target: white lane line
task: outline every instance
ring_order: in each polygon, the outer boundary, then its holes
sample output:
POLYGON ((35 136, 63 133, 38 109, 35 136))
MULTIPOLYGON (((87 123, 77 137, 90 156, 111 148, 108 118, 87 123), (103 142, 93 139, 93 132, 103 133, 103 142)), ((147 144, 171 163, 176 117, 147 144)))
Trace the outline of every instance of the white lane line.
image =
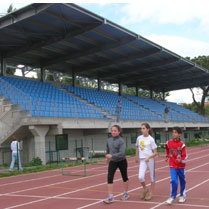
MULTIPOLYGON (((103 174, 98 174, 93 176, 89 176, 84 178, 82 178, 66 181, 53 184, 41 186, 40 187, 32 188, 27 189, 18 191, 5 194, 5 195, 19 193, 19 192, 23 192, 32 190, 46 187, 53 186, 59 184, 66 183, 77 180, 89 178, 102 175, 107 174, 105 173, 101 173, 103 174)), ((94 187, 102 185, 105 185, 106 183, 107 182, 100 184, 91 186, 86 188, 81 188, 83 189, 76 190, 72 192, 65 193, 58 195, 54 196, 56 197, 57 196, 61 196, 73 193, 84 190, 94 187)), ((47 198, 45 199, 43 199, 39 200, 26 203, 23 204, 24 205, 32 204, 38 202, 43 201, 49 199, 47 198)), ((208 156, 209 154, 207 155, 206 155, 196 158, 190 160, 187 162, 192 161, 208 156)), ((13 208, 19 207, 19 205, 17 205, 13 206, 6 209, 13 208)), ((169 166, 163 166, 165 167, 161 167, 157 169, 156 170, 168 167, 169 166)), ((130 177, 133 177, 139 175, 137 174, 132 176, 130 177)), ((114 180, 117 181, 122 179, 116 179, 118 180, 114 180)), ((135 190, 139 189, 139 187, 136 189, 134 189, 135 192, 135 190)), ((139 166, 137 165, 138 166, 134 166, 131 168, 139 166)), ((169 178, 171 177, 168 177, 165 179, 169 178)), ((20 206, 22 206, 22 204, 21 204, 20 206)))
MULTIPOLYGON (((35 175, 38 173, 26 173, 28 174, 23 174, 16 176, 12 176, 0 178, 0 181, 5 179, 12 178, 22 177, 23 176, 35 175)), ((41 174, 49 172, 48 173, 56 172, 60 171, 60 168, 58 169, 43 171, 39 172, 38 174, 42 173, 41 174)), ((199 152, 204 152, 207 150, 202 150, 202 151, 194 152, 190 154, 191 153, 188 153, 189 155, 190 156, 194 154, 201 153, 199 152)), ((71 167, 70 169, 79 168, 77 167, 81 167, 84 165, 78 165, 80 166, 71 167)), ((187 150, 191 151, 189 150, 194 149, 193 147, 191 148, 187 148, 187 150)), ((133 158, 135 157, 127 157, 128 160, 133 158)), ((156 162, 160 162, 165 160, 161 160, 160 161, 156 161, 156 162)), ((132 162, 128 162, 131 163, 135 161, 130 161, 132 162)), ((194 150, 196 151, 196 149, 194 150)), ((0 185, 1 187, 1 183, 0 185)), ((50 179, 50 176, 49 177, 50 179)))
MULTIPOLYGON (((86 205, 78 208, 76 209, 81 209, 89 207, 93 205, 95 205, 100 203, 103 201, 97 201, 97 202, 86 205)), ((202 165, 200 165, 196 167, 189 169, 188 171, 198 168, 202 166, 204 166, 208 164, 209 164, 209 162, 207 163, 206 163, 202 165)), ((167 177, 158 181, 155 182, 158 183, 165 180, 170 179, 170 176, 167 177)), ((138 187, 136 188, 131 190, 128 192, 132 192, 141 188, 143 187, 138 187)), ((121 195, 121 194, 117 195, 114 197, 117 197, 121 195)), ((149 183, 148 185, 150 185, 149 183)))
MULTIPOLYGON (((90 201, 103 201, 103 199, 95 198, 84 198, 68 197, 54 197, 51 199, 58 199, 69 200, 73 200, 90 201)), ((156 205, 160 203, 158 202, 148 201, 144 201, 138 200, 140 201, 135 200, 137 201, 132 200, 128 200, 124 202, 127 202, 125 203, 144 204, 156 204, 156 205)), ((46 196, 30 195, 11 195, 9 196, 20 197, 37 198, 50 198, 50 196, 46 196)), ((198 207, 209 208, 209 206, 205 205, 198 205, 183 203, 185 204, 172 204, 175 205, 179 206, 194 207, 198 207)), ((122 202, 119 200, 115 200, 115 202, 122 202)))
MULTIPOLYGON (((78 181, 83 179, 85 180, 86 178, 90 178, 103 175, 107 173, 108 172, 105 172, 103 173, 90 176, 84 177, 79 178, 65 181, 61 182, 53 183, 54 184, 49 184, 41 186, 29 188, 28 189, 20 190, 12 192, 7 193, 10 194, 14 194, 16 193, 29 191, 33 190, 47 187, 52 186, 58 185, 60 184, 67 183, 75 181, 78 181)), ((204 157, 209 156, 209 154, 196 158, 189 160, 188 161, 188 162, 192 161, 197 160, 204 157)), ((166 168, 169 166, 167 165, 168 166, 161 167, 155 170, 159 170, 165 168, 166 168)), ((139 166, 137 165, 136 166, 128 167, 130 168, 134 168, 139 166)), ((164 161, 163 159, 162 161, 164 161)))

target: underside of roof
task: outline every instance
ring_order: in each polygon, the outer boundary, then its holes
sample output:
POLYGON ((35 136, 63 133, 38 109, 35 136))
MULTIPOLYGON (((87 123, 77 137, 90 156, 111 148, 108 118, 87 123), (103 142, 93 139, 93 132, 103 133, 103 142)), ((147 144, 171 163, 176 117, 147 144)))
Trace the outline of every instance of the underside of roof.
POLYGON ((97 78, 112 83, 121 83, 130 87, 138 86, 139 88, 150 89, 157 91, 168 91, 208 85, 209 74, 207 70, 160 46, 108 20, 82 8, 74 4, 46 4, 35 3, 0 18, 0 53, 7 63, 27 65, 33 67, 43 67, 47 69, 70 74, 73 72, 77 75, 93 78, 97 78))

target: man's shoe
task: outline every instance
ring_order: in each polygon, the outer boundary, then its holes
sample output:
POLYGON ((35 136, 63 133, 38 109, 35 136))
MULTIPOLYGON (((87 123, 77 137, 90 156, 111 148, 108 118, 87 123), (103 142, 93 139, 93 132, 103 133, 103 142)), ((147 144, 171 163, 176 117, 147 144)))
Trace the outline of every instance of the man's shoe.
POLYGON ((175 198, 169 197, 171 198, 167 199, 166 203, 169 205, 171 205, 173 203, 174 199, 175 198))

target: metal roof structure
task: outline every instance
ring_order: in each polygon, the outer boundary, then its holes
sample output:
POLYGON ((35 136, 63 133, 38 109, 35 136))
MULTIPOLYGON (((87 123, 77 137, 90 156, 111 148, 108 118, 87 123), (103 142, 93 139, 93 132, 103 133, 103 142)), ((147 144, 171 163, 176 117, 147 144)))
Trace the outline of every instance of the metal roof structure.
POLYGON ((35 3, 22 8, 0 18, 0 48, 1 58, 6 60, 7 63, 28 65, 34 67, 41 67, 47 69, 65 73, 70 73, 91 78, 96 78, 113 83, 120 83, 132 87, 138 86, 140 88, 158 91, 167 91, 209 85, 209 71, 164 48, 148 40, 143 37, 120 26, 75 4, 58 3, 54 4, 42 3, 35 3))

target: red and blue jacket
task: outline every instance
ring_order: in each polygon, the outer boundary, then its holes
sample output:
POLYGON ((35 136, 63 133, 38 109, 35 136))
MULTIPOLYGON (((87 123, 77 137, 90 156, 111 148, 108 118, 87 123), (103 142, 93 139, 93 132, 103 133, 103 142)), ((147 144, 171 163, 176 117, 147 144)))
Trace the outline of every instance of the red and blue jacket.
POLYGON ((166 157, 170 158, 169 159, 169 164, 170 168, 179 169, 185 168, 185 164, 188 157, 187 155, 186 148, 185 144, 181 141, 178 139, 172 139, 167 142, 165 146, 166 150, 166 157), (180 159, 181 161, 182 162, 178 162, 177 159, 180 159))

